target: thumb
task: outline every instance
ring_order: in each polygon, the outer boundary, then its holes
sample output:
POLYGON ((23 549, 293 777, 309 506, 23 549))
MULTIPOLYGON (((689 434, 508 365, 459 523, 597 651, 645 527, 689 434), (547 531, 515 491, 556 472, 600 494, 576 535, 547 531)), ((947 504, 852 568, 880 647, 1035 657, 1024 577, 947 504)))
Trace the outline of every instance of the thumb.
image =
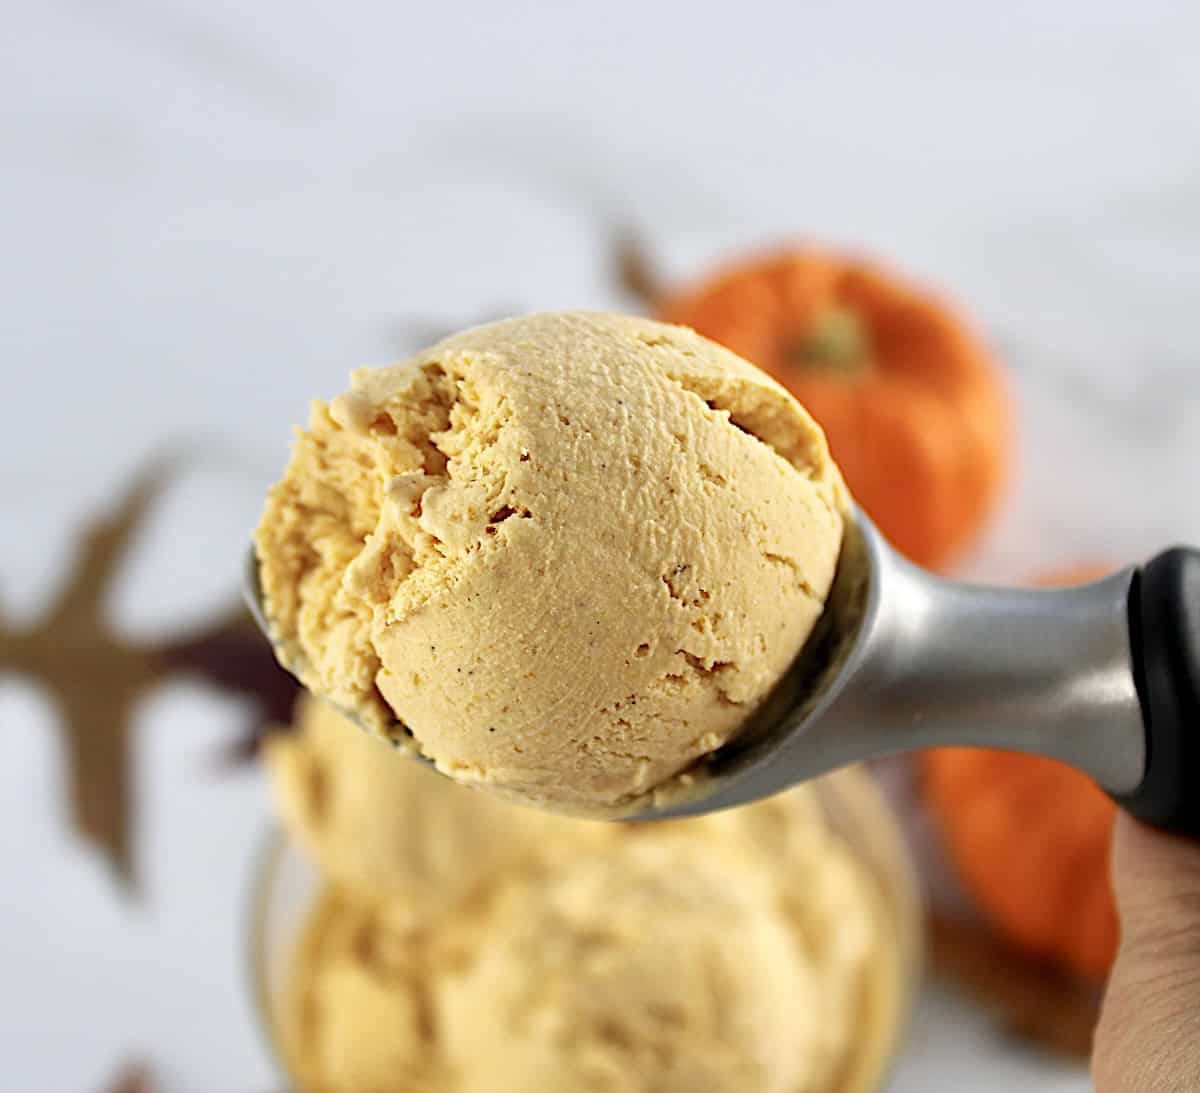
POLYGON ((1165 834, 1121 814, 1115 826, 1112 865, 1113 881, 1121 927, 1121 945, 1110 978, 1095 1040, 1093 1072, 1097 1093, 1180 1093, 1200 1089, 1200 843, 1165 834))

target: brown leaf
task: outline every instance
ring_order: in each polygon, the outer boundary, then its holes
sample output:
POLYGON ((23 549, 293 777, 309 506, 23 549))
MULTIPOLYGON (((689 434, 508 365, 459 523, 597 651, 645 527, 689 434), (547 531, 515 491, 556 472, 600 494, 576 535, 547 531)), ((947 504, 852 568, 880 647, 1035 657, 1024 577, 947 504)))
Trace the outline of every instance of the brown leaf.
POLYGON ((74 825, 83 839, 103 852, 120 887, 132 893, 138 884, 135 873, 130 819, 136 809, 136 787, 131 775, 133 760, 132 746, 134 733, 133 712, 139 698, 140 688, 115 685, 106 696, 103 690, 58 688, 52 697, 65 735, 69 803, 74 825))
POLYGON ((105 853, 120 883, 128 889, 135 882, 127 820, 133 807, 131 782, 128 777, 130 722, 136 704, 154 678, 153 657, 113 631, 107 615, 107 598, 130 546, 173 467, 173 460, 158 458, 139 474, 112 514, 96 520, 85 530, 76 560, 62 588, 42 618, 23 628, 0 624, 0 668, 29 676, 43 691, 59 717, 69 769, 71 820, 79 835, 105 853))
POLYGON ((287 721, 298 686, 277 666, 267 644, 241 607, 231 609, 208 627, 155 644, 132 642, 115 631, 108 616, 107 602, 134 539, 178 462, 175 458, 158 457, 138 475, 112 514, 94 521, 83 533, 80 549, 63 587, 43 617, 21 628, 0 616, 0 671, 25 675, 43 691, 58 716, 68 769, 70 820, 77 833, 106 857, 119 884, 128 891, 137 890, 130 828, 136 813, 133 767, 133 719, 141 699, 166 679, 181 674, 202 678, 225 692, 251 699, 249 739, 256 740, 265 725, 287 721))
POLYGON ((94 520, 84 528, 74 566, 43 622, 43 628, 64 627, 75 630, 88 627, 107 634, 106 601, 134 539, 144 524, 152 506, 167 484, 176 466, 176 458, 159 454, 137 474, 113 513, 94 520))
POLYGON ((616 234, 613 249, 613 264, 616 282, 621 289, 636 300, 645 309, 652 310, 664 292, 663 280, 651 259, 647 249, 640 236, 629 228, 616 234))
POLYGON ((249 699, 251 707, 243 732, 226 751, 226 761, 237 766, 257 758, 263 738, 268 732, 284 730, 290 725, 294 704, 301 689, 296 680, 278 664, 269 644, 245 609, 239 606, 228 612, 208 627, 169 643, 160 649, 160 657, 166 670, 210 683, 222 691, 249 699))
POLYGON ((114 1078, 113 1082, 105 1088, 105 1093, 153 1093, 155 1086, 152 1071, 146 1063, 136 1060, 124 1064, 114 1078))
POLYGON ((1093 988, 1068 977, 1057 970, 1014 950, 985 927, 934 911, 930 924, 931 957, 934 970, 950 981, 967 989, 1011 1034, 1047 1052, 1083 1062, 1089 1058, 1099 1008, 1100 994, 1093 988))

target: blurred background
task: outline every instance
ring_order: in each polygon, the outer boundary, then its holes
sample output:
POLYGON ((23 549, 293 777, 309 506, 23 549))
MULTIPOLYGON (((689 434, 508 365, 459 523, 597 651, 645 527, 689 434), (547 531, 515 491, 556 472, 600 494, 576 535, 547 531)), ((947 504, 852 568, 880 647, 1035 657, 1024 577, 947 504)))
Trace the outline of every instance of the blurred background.
MULTIPOLYGON (((616 261, 633 238, 663 286, 692 285, 756 250, 803 242, 877 257, 960 308, 989 347, 1014 411, 1007 491, 950 570, 992 582, 1136 560, 1175 540, 1200 541, 1200 510, 1190 473, 1200 457, 1200 328, 1194 318, 1200 275, 1200 9, 1186 3, 910 4, 780 6, 751 0, 715 13, 651 3, 246 5, 225 0, 53 0, 9 14, 0 73, 1 352, 7 396, 0 438, 0 893, 0 1052, 19 1087, 39 1093, 124 1089, 265 1091, 281 1087, 254 1025, 243 954, 249 879, 268 819, 267 794, 249 755, 255 728, 287 706, 268 664, 258 666, 236 610, 239 564, 266 487, 284 466, 288 428, 304 420, 308 399, 339 392, 351 367, 391 360, 454 328, 509 313, 569 307, 646 310, 616 261)), ((1013 1003, 968 996, 935 966, 892 1090, 1088 1089, 1080 1060, 1014 1033, 1013 1003)), ((917 805, 909 816, 918 846, 934 843, 917 805)), ((891 768, 881 773, 904 803, 915 791, 891 768)))

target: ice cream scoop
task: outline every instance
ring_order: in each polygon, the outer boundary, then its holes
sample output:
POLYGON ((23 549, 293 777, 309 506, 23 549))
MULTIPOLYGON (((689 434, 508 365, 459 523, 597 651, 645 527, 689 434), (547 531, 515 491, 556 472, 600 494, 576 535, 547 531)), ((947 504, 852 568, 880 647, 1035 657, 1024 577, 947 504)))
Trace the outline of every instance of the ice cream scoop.
MULTIPOLYGON (((1195 730, 1200 709, 1200 552, 1178 548, 1092 584, 1062 589, 1011 589, 966 585, 942 579, 911 565, 892 550, 865 516, 858 512, 848 528, 839 569, 820 624, 790 670, 736 741, 716 751, 694 770, 688 784, 639 804, 637 819, 680 817, 745 804, 854 761, 938 745, 970 745, 1023 751, 1061 760, 1094 777, 1122 806, 1149 823, 1200 834, 1199 804, 1189 793, 1190 775, 1200 764, 1200 737, 1195 730)), ((251 553, 246 572, 247 597, 261 622, 256 562, 251 553)))
MULTIPOLYGON (((792 647, 791 667, 756 671, 753 625, 737 634, 736 691, 720 686, 726 663, 706 644, 702 657, 675 643, 665 649, 692 673, 654 677, 704 683, 703 701, 668 704, 637 726, 633 751, 609 750, 618 778, 604 790, 645 789, 619 798, 609 814, 645 818, 682 816, 743 804, 856 760, 935 745, 973 745, 1031 752, 1064 761, 1088 773, 1132 813, 1150 822, 1200 834, 1200 796, 1188 791, 1200 759, 1200 553, 1177 549, 1090 586, 1054 590, 995 589, 948 582, 908 564, 888 546, 864 514, 848 510, 824 532, 815 531, 841 485, 808 418, 744 362, 676 329, 636 321, 573 319, 554 325, 550 342, 564 360, 589 338, 593 383, 584 404, 597 423, 565 453, 590 452, 606 398, 612 400, 611 428, 656 433, 675 418, 643 399, 639 411, 615 413, 618 392, 611 379, 631 339, 650 390, 657 390, 656 367, 725 423, 752 433, 744 450, 763 460, 744 474, 718 422, 704 418, 724 462, 701 461, 728 500, 749 489, 770 517, 752 511, 744 522, 758 558, 777 557, 798 584, 765 585, 739 568, 735 534, 722 526, 722 541, 735 545, 718 557, 743 601, 783 627, 786 639, 762 646, 771 658, 792 647), (794 607, 803 616, 790 628, 779 597, 792 586, 803 590, 794 607), (778 554, 762 545, 782 529, 794 539, 778 554), (829 543, 841 544, 834 577, 827 570, 829 543), (785 462, 817 488, 806 491, 782 466, 785 462), (654 774, 638 783, 643 758, 654 774)), ((622 665, 606 659, 621 632, 600 619, 606 642, 588 645, 586 617, 570 618, 559 604, 544 624, 570 645, 570 657, 556 660, 555 710, 569 711, 573 696, 592 702, 606 672, 619 686, 642 646, 622 665)), ((692 504, 700 489, 670 510, 662 534, 726 510, 692 504)), ((702 601, 706 591, 685 572, 658 574, 672 602, 702 601)), ((268 634, 258 561, 252 551, 247 570, 247 597, 268 634)), ((498 355, 537 343, 510 328, 498 355)), ((696 452, 695 436, 684 431, 675 436, 683 452, 696 452)), ((566 767, 545 772, 551 787, 571 778, 566 767)), ((615 556, 610 546, 583 559, 607 565, 615 556)), ((372 403, 361 400, 341 410, 348 421, 372 403)), ((464 348, 487 357, 490 334, 464 348)), ((609 589, 614 604, 634 595, 633 587, 609 589)), ((595 756, 604 757, 613 740, 597 737, 595 756)), ((474 509, 466 504, 456 525, 469 527, 474 509)), ((615 724, 630 723, 628 715, 605 706, 615 724)), ((611 505, 639 502, 617 492, 607 498, 611 505)), ((422 668, 439 670, 435 648, 422 668)), ((492 641, 486 648, 507 657, 511 651, 492 641)), ((434 523, 446 495, 434 494, 434 523)), ((574 469, 585 464, 563 463, 564 484, 574 469)), ((621 615, 637 621, 648 606, 621 615)), ((551 794, 536 803, 558 806, 551 794)), ((488 537, 485 513, 478 536, 488 537)))
POLYGON ((785 390, 739 357, 683 328, 622 316, 573 312, 528 316, 465 331, 397 364, 354 372, 348 392, 315 405, 282 477, 270 492, 256 536, 264 608, 281 661, 313 692, 343 708, 367 728, 432 759, 443 774, 528 802, 585 815, 620 810, 662 787, 735 735, 787 670, 819 618, 836 569, 849 500, 819 427, 785 390))
POLYGON ((1200 835, 1200 803, 1191 789, 1200 760, 1197 714, 1200 709, 1200 552, 1179 547, 1093 584, 1063 589, 1008 589, 967 585, 942 579, 909 564, 891 549, 861 512, 850 526, 823 623, 752 729, 714 757, 693 799, 662 803, 655 816, 680 816, 743 804, 856 760, 937 745, 969 745, 1028 752, 1060 760, 1089 774, 1127 810, 1148 822, 1187 834, 1200 835))

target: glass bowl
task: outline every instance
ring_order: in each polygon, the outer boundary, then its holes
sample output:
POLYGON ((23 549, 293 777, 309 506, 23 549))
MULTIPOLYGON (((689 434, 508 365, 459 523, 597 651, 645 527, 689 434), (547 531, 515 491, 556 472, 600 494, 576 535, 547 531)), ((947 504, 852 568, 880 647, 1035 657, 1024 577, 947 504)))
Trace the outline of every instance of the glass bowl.
MULTIPOLYGON (((864 988, 861 1027, 878 1031, 857 1045, 833 1093, 873 1093, 882 1089, 905 1040, 921 979, 924 956, 922 901, 915 866, 893 812, 867 773, 850 767, 813 782, 828 822, 862 863, 878 889, 881 926, 879 957, 864 988)), ((253 877, 249 914, 248 953, 253 1002, 270 1052, 293 1090, 303 1090, 286 1051, 287 990, 293 955, 327 882, 295 841, 278 827, 269 831, 253 877)))

